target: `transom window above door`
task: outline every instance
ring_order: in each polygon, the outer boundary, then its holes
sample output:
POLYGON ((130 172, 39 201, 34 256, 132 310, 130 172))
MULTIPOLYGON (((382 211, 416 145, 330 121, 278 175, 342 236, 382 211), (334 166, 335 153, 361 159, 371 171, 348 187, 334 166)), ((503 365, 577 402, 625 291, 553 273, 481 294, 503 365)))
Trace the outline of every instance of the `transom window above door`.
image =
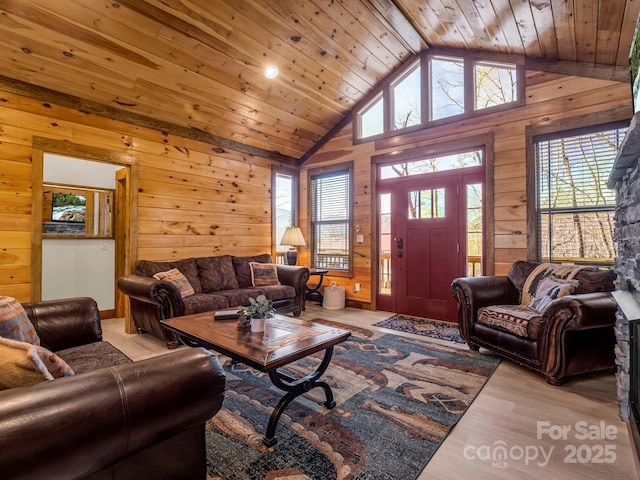
POLYGON ((380 180, 395 178, 405 177, 458 169, 468 167, 479 166, 483 164, 483 150, 474 150, 428 158, 420 159, 385 165, 380 166, 380 180))

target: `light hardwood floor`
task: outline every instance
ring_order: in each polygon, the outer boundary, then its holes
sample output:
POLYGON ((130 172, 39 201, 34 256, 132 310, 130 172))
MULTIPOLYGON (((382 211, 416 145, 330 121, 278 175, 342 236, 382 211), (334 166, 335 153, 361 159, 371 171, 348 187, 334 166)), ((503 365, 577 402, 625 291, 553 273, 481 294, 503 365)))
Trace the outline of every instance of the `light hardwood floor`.
MULTIPOLYGON (((500 365, 459 422, 453 429, 422 472, 417 480, 470 478, 477 479, 594 479, 621 480, 640 479, 640 475, 627 424, 620 420, 617 412, 616 385, 613 373, 609 372, 579 376, 559 387, 549 386, 538 374, 505 359, 500 365), (485 460, 486 456, 500 451, 500 447, 506 448, 506 458, 501 461, 485 460), (588 435, 586 439, 581 438, 585 430, 588 435), (563 429, 565 433, 553 436, 563 429)), ((103 319, 104 339, 110 342, 135 361, 169 352, 163 342, 149 335, 129 335, 124 332, 123 319, 103 319)), ((388 312, 375 312, 349 308, 337 311, 328 311, 309 303, 301 318, 306 319, 323 318, 354 325, 369 326, 389 316, 388 312)), ((466 348, 450 342, 440 343, 466 348)))

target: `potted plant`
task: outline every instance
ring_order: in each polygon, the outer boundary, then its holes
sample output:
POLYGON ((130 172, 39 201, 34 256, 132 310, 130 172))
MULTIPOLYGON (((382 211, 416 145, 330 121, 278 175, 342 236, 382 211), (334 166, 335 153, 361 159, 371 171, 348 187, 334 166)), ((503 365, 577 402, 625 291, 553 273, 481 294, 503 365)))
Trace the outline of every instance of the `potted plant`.
POLYGON ((264 295, 259 295, 255 298, 249 298, 250 305, 244 307, 238 312, 239 316, 238 324, 239 328, 246 328, 250 326, 252 331, 259 332, 264 331, 264 325, 265 319, 271 317, 275 314, 275 310, 273 307, 273 302, 264 295))

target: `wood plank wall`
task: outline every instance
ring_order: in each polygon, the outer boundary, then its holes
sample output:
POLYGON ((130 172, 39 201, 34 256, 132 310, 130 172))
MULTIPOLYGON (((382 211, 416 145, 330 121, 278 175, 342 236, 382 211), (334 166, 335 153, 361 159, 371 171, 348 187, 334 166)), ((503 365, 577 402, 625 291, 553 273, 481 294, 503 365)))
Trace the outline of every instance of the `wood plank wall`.
MULTIPOLYGON (((137 258, 163 260, 218 254, 252 255, 271 251, 270 160, 226 150, 191 140, 7 93, 0 93, 0 294, 13 296, 22 301, 30 301, 31 241, 31 160, 33 135, 136 155, 139 160, 138 233, 137 258)), ((570 124, 571 120, 595 112, 603 112, 602 119, 625 112, 632 117, 629 84, 528 71, 527 76, 527 106, 400 137, 390 142, 368 143, 352 146, 351 126, 345 128, 305 163, 300 176, 300 224, 308 239, 307 169, 349 161, 354 162, 354 225, 360 225, 365 242, 355 246, 355 276, 350 279, 338 277, 324 279, 346 287, 348 301, 369 305, 372 299, 372 200, 376 190, 372 182, 371 158, 397 149, 409 149, 479 135, 492 134, 494 138, 495 272, 504 275, 512 262, 527 256, 526 178, 526 127, 556 122, 570 124), (363 286, 359 294, 354 291, 356 281, 363 286)), ((308 249, 302 248, 300 264, 308 264, 308 249)))
POLYGON ((31 240, 32 140, 34 136, 70 141, 76 144, 136 155, 139 161, 138 228, 138 250, 133 256, 141 259, 162 260, 221 254, 252 255, 271 251, 271 167, 272 161, 152 130, 7 93, 0 92, 0 295, 12 296, 21 301, 29 301, 31 288, 31 240))
POLYGON ((350 279, 339 277, 325 277, 326 283, 334 282, 346 288, 347 301, 362 302, 366 308, 373 298, 375 266, 372 262, 372 234, 372 203, 375 197, 375 183, 370 158, 394 151, 414 149, 481 135, 493 135, 494 158, 492 175, 494 180, 494 263, 491 267, 497 275, 506 274, 514 260, 527 259, 526 139, 525 128, 557 123, 559 131, 574 128, 585 115, 600 111, 599 119, 603 122, 632 118, 630 86, 626 83, 528 71, 526 75, 526 106, 512 110, 488 115, 397 137, 390 140, 353 145, 351 125, 347 126, 304 164, 300 176, 301 192, 300 224, 304 229, 309 224, 307 201, 308 169, 350 161, 354 162, 355 190, 354 225, 360 225, 366 242, 355 246, 355 276, 350 279), (357 281, 363 288, 356 294, 354 287, 357 281))

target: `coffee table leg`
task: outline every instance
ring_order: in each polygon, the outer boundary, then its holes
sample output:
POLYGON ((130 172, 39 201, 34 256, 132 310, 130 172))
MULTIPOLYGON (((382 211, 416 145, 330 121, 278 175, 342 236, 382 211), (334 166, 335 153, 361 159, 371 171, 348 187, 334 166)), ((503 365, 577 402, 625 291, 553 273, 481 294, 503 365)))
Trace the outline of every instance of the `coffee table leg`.
POLYGON ((330 410, 336 405, 331 388, 325 381, 317 381, 326 370, 330 362, 333 351, 333 345, 325 350, 325 354, 321 363, 315 371, 299 379, 295 379, 286 374, 280 372, 276 369, 268 372, 269 377, 274 385, 287 393, 282 397, 274 409, 270 417, 263 443, 265 446, 270 447, 276 444, 275 432, 279 420, 283 412, 289 404, 297 397, 317 387, 323 388, 327 400, 322 404, 330 410))

